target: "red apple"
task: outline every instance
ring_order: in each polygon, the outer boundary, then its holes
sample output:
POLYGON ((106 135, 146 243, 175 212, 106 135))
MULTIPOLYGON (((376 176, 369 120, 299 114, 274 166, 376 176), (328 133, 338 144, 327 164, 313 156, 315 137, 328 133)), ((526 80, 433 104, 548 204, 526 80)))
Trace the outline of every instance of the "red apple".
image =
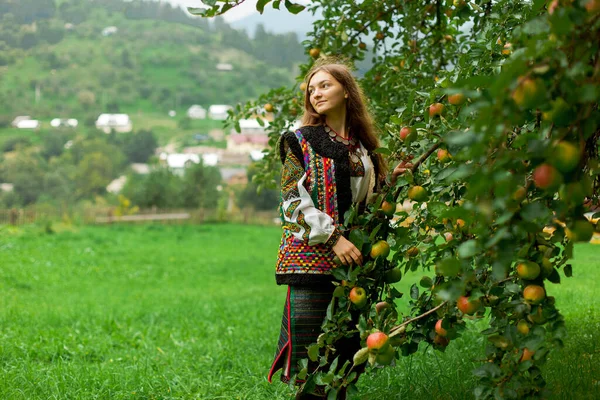
POLYGON ((562 182, 562 176, 558 170, 553 166, 549 164, 545 163, 540 165, 534 170, 533 175, 533 179, 535 186, 541 189, 553 189, 558 187, 562 182))
POLYGON ((376 332, 371 334, 367 337, 367 338, 366 342, 367 346, 370 350, 379 350, 384 348, 388 343, 388 335, 382 332, 376 332))
POLYGON ((466 100, 466 96, 464 94, 460 93, 455 93, 457 94, 449 95, 448 98, 448 102, 453 105, 460 105, 464 104, 466 100))
POLYGON ((404 141, 413 133, 413 129, 405 126, 406 127, 401 128, 400 133, 400 139, 404 141))
POLYGON ((444 336, 437 334, 436 334, 434 338, 434 344, 441 347, 446 347, 449 343, 449 339, 444 336))
POLYGON ((447 149, 439 149, 437 153, 437 159, 442 163, 447 163, 451 161, 451 156, 447 149))
POLYGON ((457 301, 457 308, 464 314, 471 315, 473 314, 480 308, 481 304, 480 300, 478 299, 473 300, 469 300, 469 298, 465 296, 461 296, 457 301))
POLYGON ((442 327, 442 323, 443 319, 439 319, 436 323, 435 328, 435 332, 440 336, 445 337, 447 334, 447 330, 442 327))
POLYGON ((432 118, 436 116, 441 116, 445 110, 445 106, 441 103, 435 103, 429 106, 429 116, 432 118))

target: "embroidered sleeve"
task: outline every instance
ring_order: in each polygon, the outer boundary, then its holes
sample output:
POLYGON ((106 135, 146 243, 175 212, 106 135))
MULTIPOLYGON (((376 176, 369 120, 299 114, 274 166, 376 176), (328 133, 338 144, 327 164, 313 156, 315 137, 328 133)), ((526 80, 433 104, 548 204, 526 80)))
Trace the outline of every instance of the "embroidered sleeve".
POLYGON ((332 218, 326 213, 316 208, 308 192, 304 186, 307 175, 297 156, 290 151, 287 151, 282 170, 281 187, 281 209, 284 222, 284 228, 292 232, 295 238, 301 240, 310 245, 319 244, 325 244, 330 247, 334 245, 341 235, 340 231, 336 227, 332 218))

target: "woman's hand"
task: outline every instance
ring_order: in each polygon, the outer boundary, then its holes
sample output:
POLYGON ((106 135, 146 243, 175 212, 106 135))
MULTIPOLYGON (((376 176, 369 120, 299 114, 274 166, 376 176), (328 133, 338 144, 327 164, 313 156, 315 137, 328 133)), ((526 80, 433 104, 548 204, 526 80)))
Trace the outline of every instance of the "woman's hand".
POLYGON ((336 243, 332 248, 332 249, 343 265, 350 265, 355 264, 362 265, 363 259, 361 253, 355 245, 344 237, 342 235, 336 243))
POLYGON ((404 173, 413 167, 413 165, 410 161, 415 157, 411 155, 397 165, 392 172, 391 179, 391 184, 394 185, 398 177, 404 173))

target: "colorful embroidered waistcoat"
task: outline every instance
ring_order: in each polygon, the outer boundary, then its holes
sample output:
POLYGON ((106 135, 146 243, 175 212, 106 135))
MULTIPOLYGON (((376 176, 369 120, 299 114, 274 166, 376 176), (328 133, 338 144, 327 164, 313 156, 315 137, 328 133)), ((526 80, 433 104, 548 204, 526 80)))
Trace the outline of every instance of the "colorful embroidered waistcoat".
MULTIPOLYGON (((294 168, 287 168, 286 173, 294 173, 293 169, 298 169, 297 174, 306 174, 303 186, 309 194, 315 207, 327 213, 333 220, 336 227, 343 223, 343 216, 351 204, 350 169, 348 151, 344 145, 332 142, 320 126, 304 127, 295 132, 289 132, 283 135, 280 144, 281 162, 285 162, 286 154, 290 153, 302 163, 294 168)), ((280 207, 283 223, 283 233, 278 254, 276 269, 276 279, 278 284, 311 284, 331 281, 330 271, 334 266, 333 259, 335 255, 330 248, 339 236, 338 229, 326 243, 308 244, 309 225, 303 222, 303 215, 299 212, 296 224, 304 229, 303 240, 293 235, 297 228, 292 224, 286 224, 282 214, 294 212, 294 202, 284 210, 280 207)), ((286 190, 284 183, 291 186, 299 181, 283 177, 282 178, 282 197, 286 190)))

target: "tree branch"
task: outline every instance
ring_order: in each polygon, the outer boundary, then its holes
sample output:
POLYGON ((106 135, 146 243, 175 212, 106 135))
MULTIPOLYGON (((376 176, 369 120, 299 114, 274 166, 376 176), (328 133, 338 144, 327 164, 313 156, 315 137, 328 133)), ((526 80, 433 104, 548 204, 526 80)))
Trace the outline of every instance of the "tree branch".
POLYGON ((365 25, 348 38, 348 41, 341 47, 340 52, 344 52, 348 46, 352 44, 353 40, 362 34, 369 26, 375 22, 380 20, 382 17, 402 8, 402 3, 398 3, 397 5, 379 14, 378 13, 378 18, 368 21, 365 25))
MULTIPOLYGON (((418 160, 414 163, 412 168, 410 169, 411 173, 415 174, 414 173, 425 160, 436 150, 441 146, 442 142, 441 141, 436 143, 427 151, 427 152, 420 156, 418 160)), ((399 195, 402 188, 403 187, 399 187, 394 194, 394 200, 398 198, 399 195)))
POLYGON ((420 315, 406 321, 400 324, 395 326, 390 330, 390 334, 401 329, 406 326, 420 319, 433 313, 448 303, 448 301, 444 301, 444 302, 435 307, 420 315))

